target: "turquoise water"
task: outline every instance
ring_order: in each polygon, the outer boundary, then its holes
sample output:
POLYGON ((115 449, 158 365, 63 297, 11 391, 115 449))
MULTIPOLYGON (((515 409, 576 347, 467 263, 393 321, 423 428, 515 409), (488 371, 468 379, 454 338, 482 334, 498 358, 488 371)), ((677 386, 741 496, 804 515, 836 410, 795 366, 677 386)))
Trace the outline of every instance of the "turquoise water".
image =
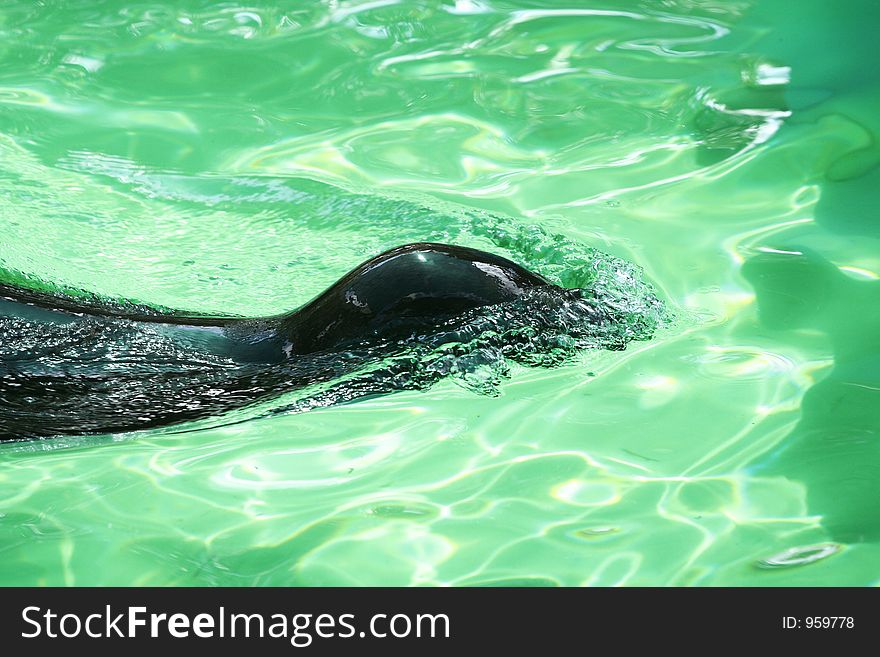
POLYGON ((677 318, 669 327, 623 351, 591 350, 559 368, 513 367, 492 397, 455 378, 436 386, 297 414, 235 416, 238 421, 106 436, 5 444, 0 449, 0 583, 43 585, 173 584, 342 585, 874 585, 880 581, 880 397, 880 261, 874 199, 880 160, 874 2, 852 2, 845 13, 821 2, 776 2, 510 3, 492 2, 404 3, 379 1, 281 5, 91 3, 86 5, 8 3, 0 13, 0 265, 6 280, 65 286, 184 310, 258 315, 296 308, 366 257, 400 242, 436 238, 492 250, 564 280, 591 263, 620 258, 637 266, 677 318))

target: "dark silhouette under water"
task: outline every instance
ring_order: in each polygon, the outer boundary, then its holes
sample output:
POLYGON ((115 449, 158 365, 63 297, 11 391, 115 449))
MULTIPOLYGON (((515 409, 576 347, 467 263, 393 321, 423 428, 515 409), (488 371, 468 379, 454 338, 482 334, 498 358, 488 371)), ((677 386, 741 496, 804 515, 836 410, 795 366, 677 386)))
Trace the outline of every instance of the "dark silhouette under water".
MULTIPOLYGON (((803 395, 800 423, 774 449, 758 458, 751 466, 754 472, 791 478, 805 485, 809 512, 820 516, 831 538, 844 543, 880 542, 880 282, 851 278, 817 252, 775 236, 772 251, 753 256, 743 265, 743 274, 756 290, 762 324, 772 330, 820 329, 830 340, 835 366, 803 395)), ((873 26, 880 15, 880 5, 873 0, 853 0, 844 12, 822 0, 806 0, 792 13, 784 3, 756 3, 750 10, 759 26, 773 25, 760 44, 761 52, 775 65, 790 70, 791 80, 780 84, 740 90, 741 107, 769 107, 791 110, 791 117, 779 132, 782 140, 830 119, 839 123, 840 144, 821 135, 811 140, 802 137, 797 156, 809 181, 819 185, 820 196, 813 210, 819 236, 845 236, 860 249, 877 248, 868 241, 880 237, 877 189, 880 182, 880 68, 864 64, 875 60, 878 48, 873 26)))
POLYGON ((802 418, 794 430, 776 448, 752 465, 753 471, 766 475, 780 475, 806 482, 810 512, 822 515, 824 525, 835 539, 846 543, 880 540, 880 367, 880 282, 854 280, 814 253, 805 249, 801 252, 762 254, 746 262, 743 273, 756 289, 763 323, 773 329, 819 328, 830 337, 834 354, 834 366, 830 373, 806 392, 802 404, 802 418))
POLYGON ((389 250, 361 264, 305 306, 287 314, 261 318, 205 316, 110 301, 91 296, 51 293, 0 283, 0 440, 131 431, 209 417, 295 391, 309 390, 308 396, 291 402, 285 409, 306 409, 399 390, 425 388, 446 375, 459 376, 474 388, 490 392, 507 359, 530 365, 553 365, 584 347, 624 348, 626 341, 651 337, 653 322, 605 304, 590 290, 561 288, 507 259, 472 248, 420 242, 389 250))

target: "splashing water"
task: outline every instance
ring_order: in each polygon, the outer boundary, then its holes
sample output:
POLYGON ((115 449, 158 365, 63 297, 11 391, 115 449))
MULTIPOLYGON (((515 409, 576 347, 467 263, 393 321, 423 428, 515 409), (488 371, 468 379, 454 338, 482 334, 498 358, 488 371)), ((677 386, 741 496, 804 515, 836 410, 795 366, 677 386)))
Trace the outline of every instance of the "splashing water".
MULTIPOLYGON (((113 318, 112 314, 133 312, 160 317, 157 308, 102 301, 79 290, 64 290, 67 297, 81 297, 108 317, 74 321, 45 321, 13 316, 0 318, 0 399, 0 433, 4 439, 27 438, 66 433, 107 433, 201 418, 296 391, 296 400, 260 410, 264 413, 310 409, 382 393, 426 388, 448 375, 475 392, 497 396, 501 380, 510 376, 510 362, 531 366, 554 366, 569 362, 580 349, 623 349, 630 340, 648 340, 661 324, 670 322, 663 306, 632 265, 504 217, 487 213, 471 214, 451 207, 448 214, 434 217, 427 209, 404 201, 370 203, 367 197, 350 195, 348 206, 372 213, 383 210, 410 217, 420 216, 435 229, 447 222, 446 235, 455 227, 457 240, 468 234, 488 237, 494 245, 529 261, 553 280, 579 286, 571 289, 553 285, 531 289, 515 300, 467 311, 441 321, 428 333, 419 332, 391 340, 362 339, 337 351, 295 356, 286 362, 269 364, 239 363, 232 357, 214 354, 169 333, 168 328, 113 318)), ((322 184, 308 192, 287 193, 287 199, 305 197, 324 210, 347 193, 322 184)), ((7 272, 6 279, 46 290, 51 286, 18 272, 7 272)))

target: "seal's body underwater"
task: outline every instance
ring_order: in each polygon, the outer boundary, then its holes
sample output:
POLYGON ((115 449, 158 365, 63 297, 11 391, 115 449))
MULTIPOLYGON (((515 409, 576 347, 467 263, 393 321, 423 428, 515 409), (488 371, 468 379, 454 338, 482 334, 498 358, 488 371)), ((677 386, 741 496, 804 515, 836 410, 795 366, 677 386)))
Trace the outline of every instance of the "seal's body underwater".
MULTIPOLYGON (((395 355, 402 343, 438 345, 466 340, 468 321, 456 321, 477 309, 512 303, 537 288, 575 294, 577 290, 563 290, 510 260, 475 249, 432 243, 415 243, 391 249, 361 264, 305 306, 286 314, 261 318, 205 316, 43 292, 0 283, 0 440, 134 430, 212 416, 284 392, 340 379, 382 355, 395 355)), ((444 374, 442 366, 421 371, 418 383, 399 363, 374 369, 368 383, 357 379, 337 401, 408 387, 424 387, 444 374)), ((585 306, 598 322, 601 314, 585 306)))

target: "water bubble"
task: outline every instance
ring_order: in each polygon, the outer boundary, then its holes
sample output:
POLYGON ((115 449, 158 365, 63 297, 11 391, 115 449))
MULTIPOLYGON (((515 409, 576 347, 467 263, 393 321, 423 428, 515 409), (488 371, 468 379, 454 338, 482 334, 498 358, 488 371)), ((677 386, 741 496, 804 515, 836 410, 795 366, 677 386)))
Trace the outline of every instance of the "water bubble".
POLYGON ((589 539, 594 539, 616 534, 621 531, 621 527, 611 526, 598 526, 596 527, 586 528, 575 531, 574 535, 580 538, 589 539))
POLYGON ((787 568, 809 564, 828 557, 840 551, 843 546, 833 543, 824 543, 815 545, 794 547, 762 560, 758 561, 756 565, 760 568, 767 569, 787 568))

